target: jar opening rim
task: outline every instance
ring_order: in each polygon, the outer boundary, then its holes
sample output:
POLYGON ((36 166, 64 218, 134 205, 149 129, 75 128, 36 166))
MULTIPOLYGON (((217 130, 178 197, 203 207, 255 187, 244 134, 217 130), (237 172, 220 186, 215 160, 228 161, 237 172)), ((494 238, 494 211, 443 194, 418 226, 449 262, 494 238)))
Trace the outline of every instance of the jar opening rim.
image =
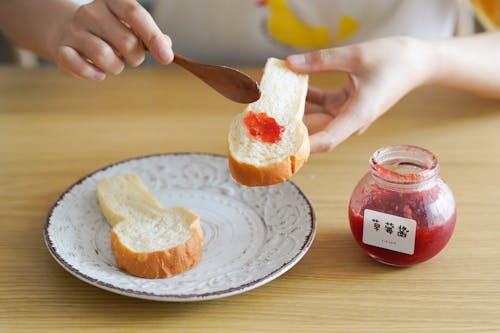
POLYGON ((437 175, 438 171, 438 161, 434 154, 427 149, 411 145, 393 145, 378 149, 372 156, 369 161, 372 174, 378 178, 387 182, 399 184, 418 184, 428 180, 437 175))

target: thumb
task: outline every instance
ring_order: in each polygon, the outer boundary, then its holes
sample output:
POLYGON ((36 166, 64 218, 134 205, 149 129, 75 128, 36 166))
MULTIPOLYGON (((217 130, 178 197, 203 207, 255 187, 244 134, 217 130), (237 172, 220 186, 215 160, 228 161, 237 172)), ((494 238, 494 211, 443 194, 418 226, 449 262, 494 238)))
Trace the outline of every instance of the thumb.
POLYGON ((349 47, 340 47, 336 48, 324 49, 306 53, 290 55, 286 59, 286 63, 289 68, 297 72, 307 74, 312 73, 332 71, 342 71, 346 72, 350 71, 353 64, 353 58, 352 49, 349 47))
POLYGON ((172 48, 172 42, 169 36, 165 34, 161 33, 151 38, 146 45, 150 53, 162 64, 168 64, 173 61, 174 55, 172 48))

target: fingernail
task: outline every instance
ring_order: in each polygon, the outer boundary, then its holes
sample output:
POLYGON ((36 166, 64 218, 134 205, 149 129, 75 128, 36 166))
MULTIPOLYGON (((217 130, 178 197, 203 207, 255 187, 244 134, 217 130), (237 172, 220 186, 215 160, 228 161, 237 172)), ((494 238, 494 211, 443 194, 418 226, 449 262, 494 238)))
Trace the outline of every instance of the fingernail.
POLYGON ((161 59, 164 63, 168 63, 172 62, 174 57, 173 52, 171 47, 171 43, 170 39, 166 36, 162 35, 163 38, 157 38, 162 41, 160 42, 159 55, 161 59))
POLYGON ((162 47, 159 50, 159 56, 161 60, 165 63, 170 63, 173 59, 173 53, 171 49, 170 48, 162 47))
POLYGON ((93 79, 95 80, 99 80, 100 81, 105 79, 106 78, 106 74, 102 72, 96 71, 95 71, 93 75, 93 79))
POLYGON ((302 54, 294 54, 296 55, 291 55, 287 57, 288 61, 293 65, 299 66, 307 64, 306 63, 306 59, 304 55, 302 54))

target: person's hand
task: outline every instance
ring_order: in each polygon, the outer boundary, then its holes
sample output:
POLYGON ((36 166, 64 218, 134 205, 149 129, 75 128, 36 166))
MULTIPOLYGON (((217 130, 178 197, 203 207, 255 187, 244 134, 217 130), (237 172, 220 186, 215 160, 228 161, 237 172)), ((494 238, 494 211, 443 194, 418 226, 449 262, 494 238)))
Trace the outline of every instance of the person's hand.
POLYGON ((349 46, 327 49, 287 57, 287 64, 292 70, 302 73, 312 73, 334 71, 346 72, 350 81, 341 89, 332 91, 323 91, 313 87, 309 88, 304 121, 310 132, 311 152, 323 152, 330 151, 347 138, 353 134, 359 134, 366 130, 374 120, 378 118, 401 98, 412 89, 424 83, 429 76, 431 58, 427 56, 425 42, 409 38, 393 37, 349 46))
POLYGON ((94 80, 103 80, 107 74, 118 75, 124 68, 125 64, 135 67, 140 65, 144 61, 146 49, 162 64, 167 64, 173 61, 172 45, 170 38, 162 33, 149 13, 136 0, 96 0, 91 3, 79 7, 69 21, 64 21, 53 44, 53 56, 54 60, 62 71, 76 77, 94 80))

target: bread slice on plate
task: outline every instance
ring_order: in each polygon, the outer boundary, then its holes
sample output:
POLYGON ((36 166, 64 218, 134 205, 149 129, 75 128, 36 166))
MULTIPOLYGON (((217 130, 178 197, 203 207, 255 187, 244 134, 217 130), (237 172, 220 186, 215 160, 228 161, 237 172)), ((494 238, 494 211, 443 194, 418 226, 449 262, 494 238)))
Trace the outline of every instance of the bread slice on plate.
POLYGON ((245 110, 233 119, 229 129, 228 140, 229 151, 228 155, 229 163, 229 168, 234 179, 241 184, 248 186, 262 186, 280 183, 290 178, 308 159, 310 152, 308 133, 307 129, 302 120, 304 114, 305 102, 308 86, 308 76, 304 74, 299 74, 292 71, 286 66, 284 61, 274 58, 269 58, 266 63, 263 76, 260 84, 261 98, 247 106, 245 110))
POLYGON ((111 237, 111 246, 118 267, 131 275, 146 278, 166 278, 186 271, 197 265, 201 258, 203 247, 203 235, 199 216, 188 209, 180 207, 164 209, 148 191, 137 174, 127 174, 112 177, 99 182, 97 186, 97 195, 100 206, 107 221, 112 226, 111 237))

